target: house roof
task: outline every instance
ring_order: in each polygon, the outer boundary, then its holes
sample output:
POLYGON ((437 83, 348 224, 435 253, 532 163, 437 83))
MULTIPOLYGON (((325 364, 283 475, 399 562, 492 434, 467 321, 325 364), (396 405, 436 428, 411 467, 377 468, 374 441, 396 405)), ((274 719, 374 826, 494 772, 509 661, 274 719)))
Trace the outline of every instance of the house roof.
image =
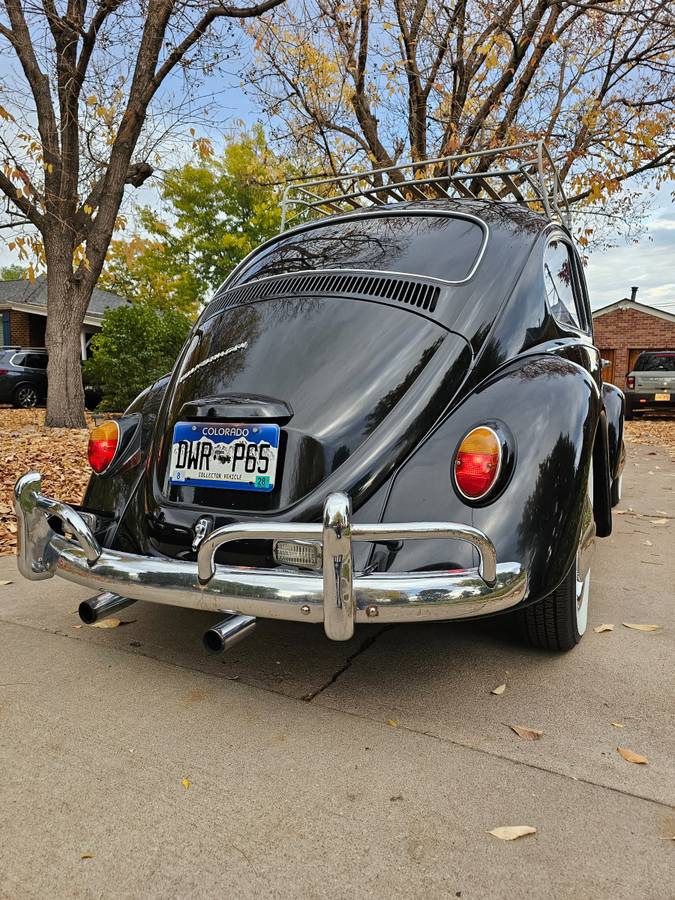
POLYGON ((593 312, 593 320, 618 310, 627 309, 636 311, 659 318, 675 324, 675 315, 664 310, 649 306, 629 298, 622 298, 622 299, 593 312))
MULTIPOLYGON (((0 308, 13 308, 46 316, 47 308, 47 281, 44 276, 40 276, 32 282, 27 279, 0 281, 0 308)), ((99 323, 105 310, 109 308, 114 308, 129 303, 126 299, 116 294, 98 288, 94 288, 91 300, 84 320, 91 324, 99 323)))

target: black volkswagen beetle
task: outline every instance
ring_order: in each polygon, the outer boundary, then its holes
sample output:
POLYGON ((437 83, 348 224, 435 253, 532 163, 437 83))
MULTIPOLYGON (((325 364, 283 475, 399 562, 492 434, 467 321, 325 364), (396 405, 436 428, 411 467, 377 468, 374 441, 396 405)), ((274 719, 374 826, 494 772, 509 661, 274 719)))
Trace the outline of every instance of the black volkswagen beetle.
POLYGON ((407 181, 409 189, 369 187, 320 202, 334 214, 312 221, 317 188, 305 192, 305 221, 260 247, 233 272, 197 321, 172 373, 144 391, 120 419, 93 429, 89 454, 94 473, 80 508, 42 496, 40 474, 28 473, 15 488, 19 533, 19 568, 31 580, 60 576, 100 592, 79 607, 88 624, 138 599, 228 614, 204 636, 208 649, 223 650, 252 630, 256 616, 322 624, 329 639, 349 640, 356 624, 443 621, 509 612, 518 618, 531 644, 554 650, 572 649, 587 629, 591 559, 595 536, 609 536, 623 468, 623 394, 603 381, 582 267, 568 230, 553 214, 546 195, 535 204, 521 196, 524 182, 507 171, 517 202, 504 202, 493 187, 479 192, 474 171, 458 199, 449 189, 454 178, 407 181))

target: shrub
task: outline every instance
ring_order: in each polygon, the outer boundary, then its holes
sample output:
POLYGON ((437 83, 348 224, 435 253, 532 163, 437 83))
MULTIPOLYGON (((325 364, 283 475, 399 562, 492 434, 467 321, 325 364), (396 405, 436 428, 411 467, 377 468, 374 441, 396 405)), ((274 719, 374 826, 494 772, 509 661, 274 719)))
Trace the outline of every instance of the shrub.
POLYGON ((182 313, 171 310, 160 311, 141 303, 105 311, 101 332, 92 339, 92 356, 84 365, 85 381, 102 392, 99 408, 110 411, 123 411, 141 391, 172 368, 191 326, 191 320, 182 313))

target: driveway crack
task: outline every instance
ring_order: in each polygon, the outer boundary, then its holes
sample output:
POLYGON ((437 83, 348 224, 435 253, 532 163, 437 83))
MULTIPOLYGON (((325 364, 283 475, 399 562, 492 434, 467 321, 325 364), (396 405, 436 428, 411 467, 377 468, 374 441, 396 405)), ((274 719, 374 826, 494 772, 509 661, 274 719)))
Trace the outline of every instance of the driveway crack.
POLYGON ((378 639, 381 635, 395 627, 395 625, 382 626, 383 627, 373 635, 366 638, 353 653, 347 656, 343 665, 336 669, 329 679, 314 690, 307 693, 300 698, 304 702, 310 703, 319 695, 338 680, 342 674, 350 668, 354 660, 370 648, 378 639))

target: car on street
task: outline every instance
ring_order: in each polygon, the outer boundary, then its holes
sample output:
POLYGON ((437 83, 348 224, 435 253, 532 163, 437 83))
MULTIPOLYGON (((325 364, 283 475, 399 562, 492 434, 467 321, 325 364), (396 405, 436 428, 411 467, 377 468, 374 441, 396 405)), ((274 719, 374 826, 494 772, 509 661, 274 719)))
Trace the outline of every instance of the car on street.
POLYGON ((532 646, 561 651, 574 648, 588 627, 591 563, 596 537, 609 536, 624 463, 622 391, 603 381, 583 267, 573 239, 564 193, 547 148, 540 143, 432 161, 422 173, 419 163, 290 186, 285 195, 282 232, 242 261, 202 311, 171 373, 143 391, 121 418, 101 424, 90 434, 89 457, 93 473, 81 507, 43 495, 39 472, 26 473, 15 485, 20 570, 29 579, 61 576, 97 592, 80 606, 81 619, 89 624, 138 600, 206 610, 226 616, 206 632, 203 643, 213 652, 226 649, 252 631, 258 617, 322 624, 328 639, 349 640, 357 625, 442 621, 509 614, 532 646))
MULTIPOLYGON (((17 346, 2 346, 0 350, 0 403, 12 404, 14 407, 27 409, 42 406, 46 403, 48 382, 47 375, 48 354, 44 348, 29 348, 17 346)), ((101 391, 92 385, 85 384, 84 388, 86 409, 93 410, 101 400, 101 391)))
POLYGON ((655 410, 673 410, 675 406, 675 350, 644 350, 637 358, 634 368, 626 377, 626 403, 625 418, 630 419, 638 412, 651 412, 655 410))
POLYGON ((20 408, 32 408, 45 402, 47 392, 47 354, 44 349, 24 348, 18 346, 0 347, 0 403, 9 403, 20 408))

